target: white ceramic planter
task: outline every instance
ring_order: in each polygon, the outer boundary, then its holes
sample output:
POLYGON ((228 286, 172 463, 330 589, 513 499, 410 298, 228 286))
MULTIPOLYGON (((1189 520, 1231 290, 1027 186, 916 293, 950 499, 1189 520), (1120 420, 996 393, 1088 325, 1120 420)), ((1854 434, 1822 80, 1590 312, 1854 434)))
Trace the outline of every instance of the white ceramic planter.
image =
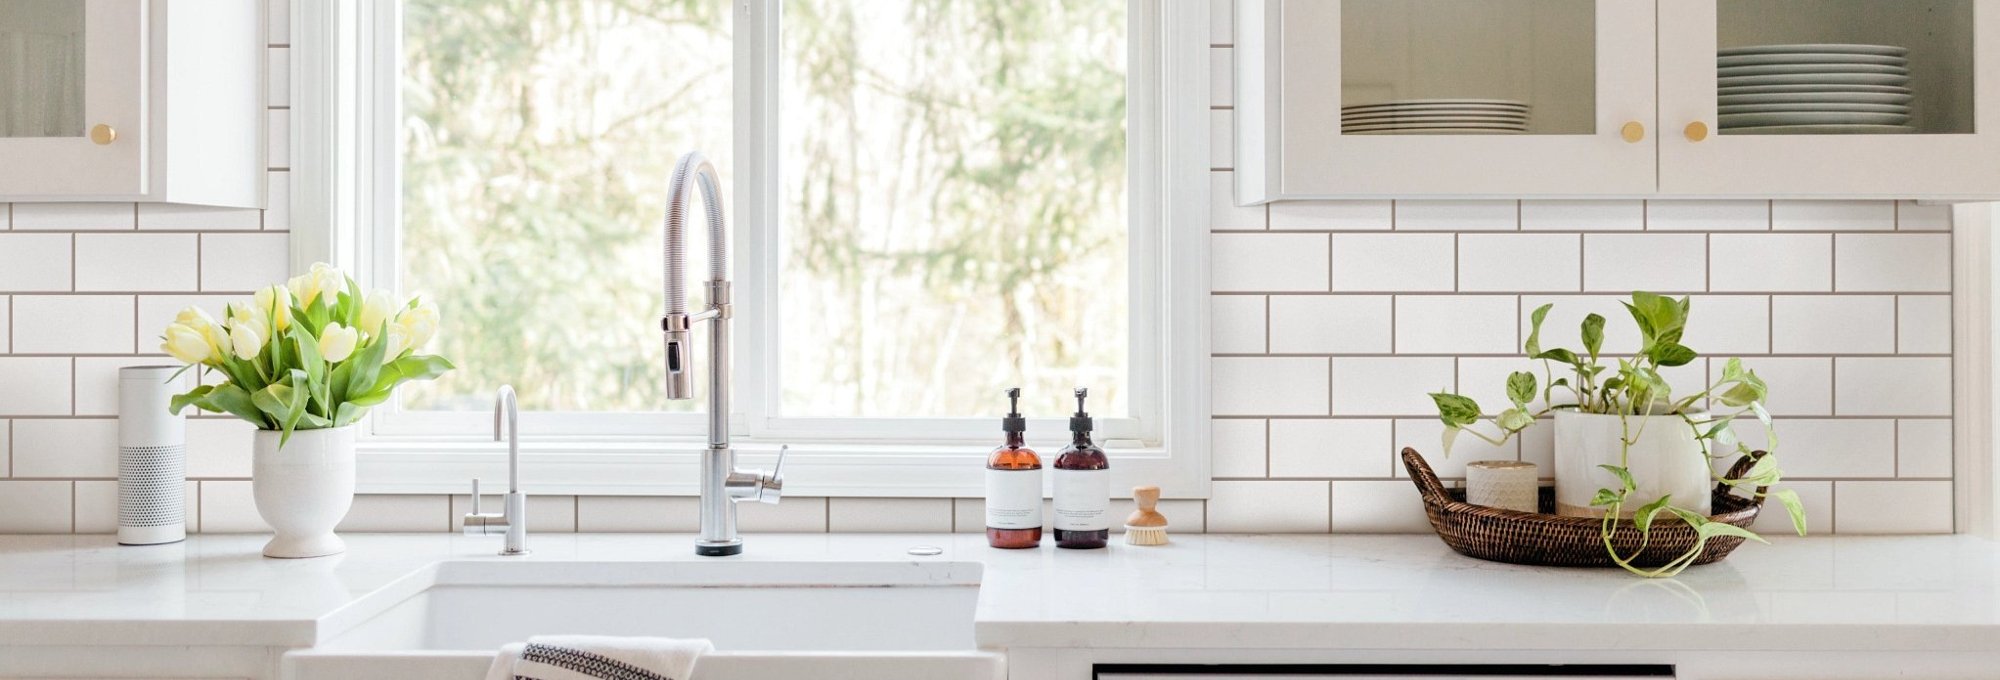
MULTIPOLYGON (((1629 514, 1664 495, 1672 494, 1671 505, 1706 515, 1710 513, 1712 481, 1706 452, 1690 427, 1678 416, 1627 417, 1638 436, 1630 451, 1626 467, 1633 476, 1638 490, 1631 496, 1623 514, 1629 514)), ((1617 489, 1622 485, 1614 474, 1598 466, 1620 464, 1623 427, 1620 416, 1559 411, 1555 415, 1554 470, 1558 514, 1593 517, 1603 514, 1589 504, 1599 489, 1617 489)))
POLYGON ((281 449, 279 432, 259 430, 255 433, 253 457, 253 493, 259 514, 276 534, 263 550, 264 556, 280 558, 306 558, 343 553, 345 544, 333 531, 351 508, 355 484, 355 426, 339 428, 295 431, 281 449))

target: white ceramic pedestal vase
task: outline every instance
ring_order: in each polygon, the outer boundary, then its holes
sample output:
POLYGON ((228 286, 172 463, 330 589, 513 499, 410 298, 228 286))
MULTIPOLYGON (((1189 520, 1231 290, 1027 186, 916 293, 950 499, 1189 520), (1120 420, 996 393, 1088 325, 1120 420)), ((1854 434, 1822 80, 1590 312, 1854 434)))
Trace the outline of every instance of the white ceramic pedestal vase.
POLYGON ((333 531, 351 508, 355 485, 355 426, 296 431, 280 449, 281 432, 260 430, 254 434, 253 489, 258 514, 274 529, 275 535, 262 551, 265 556, 279 558, 310 558, 344 552, 345 544, 333 531))
MULTIPOLYGON (((1630 496, 1623 513, 1627 516, 1664 495, 1672 494, 1671 505, 1706 515, 1710 513, 1712 480, 1706 452, 1692 430, 1680 416, 1626 416, 1636 437, 1625 466, 1636 482, 1637 491, 1630 496)), ((1599 489, 1619 489, 1622 485, 1616 476, 1599 465, 1620 465, 1624 426, 1620 416, 1559 411, 1555 414, 1554 471, 1558 515, 1597 517, 1603 513, 1590 504, 1599 489)))

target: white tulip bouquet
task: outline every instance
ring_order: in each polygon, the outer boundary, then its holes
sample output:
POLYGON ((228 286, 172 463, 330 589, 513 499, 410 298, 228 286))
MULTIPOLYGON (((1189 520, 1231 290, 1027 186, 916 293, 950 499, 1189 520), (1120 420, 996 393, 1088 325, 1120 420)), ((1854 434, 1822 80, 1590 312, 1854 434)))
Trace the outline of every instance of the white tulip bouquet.
POLYGON ((175 414, 190 404, 208 412, 232 414, 264 430, 282 431, 281 446, 295 430, 343 427, 357 422, 371 407, 388 400, 396 386, 408 381, 433 379, 455 368, 446 358, 418 353, 439 329, 437 306, 414 298, 400 303, 387 291, 378 290, 363 296, 359 285, 340 270, 322 263, 285 283, 257 290, 251 303, 231 302, 221 323, 199 307, 186 307, 164 331, 162 350, 196 369, 222 373, 223 382, 203 385, 173 398, 170 407, 175 414))

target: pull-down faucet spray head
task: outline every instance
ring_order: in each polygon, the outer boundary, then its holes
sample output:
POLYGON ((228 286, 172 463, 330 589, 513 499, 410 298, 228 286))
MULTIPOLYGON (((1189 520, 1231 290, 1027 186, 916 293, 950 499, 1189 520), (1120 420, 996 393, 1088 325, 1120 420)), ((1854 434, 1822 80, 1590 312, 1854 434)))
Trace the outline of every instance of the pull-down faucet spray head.
MULTIPOLYGON (((685 225, 691 184, 698 186, 705 207, 709 239, 709 281, 712 299, 719 285, 726 281, 727 267, 726 232, 718 176, 712 164, 698 152, 690 152, 679 160, 669 183, 664 230, 665 313, 661 322, 665 340, 665 393, 668 400, 685 400, 693 398, 693 351, 690 329, 692 322, 708 315, 690 316, 687 309, 687 292, 685 288, 685 225)), ((711 311, 727 300, 709 299, 711 311)))

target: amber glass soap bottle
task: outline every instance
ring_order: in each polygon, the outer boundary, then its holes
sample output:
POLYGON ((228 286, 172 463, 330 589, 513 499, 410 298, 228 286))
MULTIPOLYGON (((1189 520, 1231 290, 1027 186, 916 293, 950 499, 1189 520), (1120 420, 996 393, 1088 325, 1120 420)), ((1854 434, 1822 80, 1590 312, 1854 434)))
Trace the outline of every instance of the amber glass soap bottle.
POLYGON ((1054 463, 1054 509, 1053 528, 1058 547, 1077 549, 1105 548, 1109 533, 1109 479, 1108 462, 1105 452, 1091 441, 1093 422, 1085 408, 1086 388, 1076 388, 1075 394, 1079 408, 1069 421, 1073 442, 1061 452, 1054 463))
POLYGON ((1012 549, 1037 547, 1041 542, 1043 528, 1042 505, 1042 466, 1039 456, 1025 445, 1025 419, 1018 409, 1019 387, 1007 390, 1011 410, 1003 419, 1004 443, 990 454, 986 468, 986 533, 991 547, 1012 549))

